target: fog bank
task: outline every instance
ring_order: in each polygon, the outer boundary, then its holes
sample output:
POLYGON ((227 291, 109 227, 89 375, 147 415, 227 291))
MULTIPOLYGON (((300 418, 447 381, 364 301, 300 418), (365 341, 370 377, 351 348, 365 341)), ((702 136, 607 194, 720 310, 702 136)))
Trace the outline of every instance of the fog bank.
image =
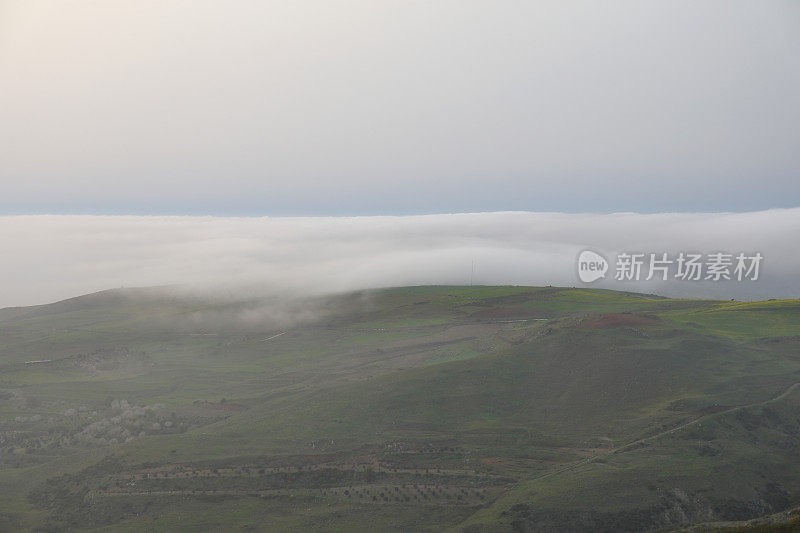
POLYGON ((498 284, 588 286, 655 293, 678 297, 745 298, 800 297, 800 251, 796 245, 800 230, 800 208, 746 213, 693 214, 578 214, 511 212, 393 217, 298 218, 143 217, 137 216, 0 216, 0 238, 4 245, 4 259, 0 268, 0 307, 40 304, 108 288, 178 284, 225 290, 244 287, 324 293, 363 288, 424 284, 498 284), (764 257, 759 281, 721 282, 657 281, 615 281, 613 257, 618 251, 661 252, 760 252, 764 257), (588 285, 576 278, 576 256, 586 248, 602 252, 612 264, 607 278, 588 285))

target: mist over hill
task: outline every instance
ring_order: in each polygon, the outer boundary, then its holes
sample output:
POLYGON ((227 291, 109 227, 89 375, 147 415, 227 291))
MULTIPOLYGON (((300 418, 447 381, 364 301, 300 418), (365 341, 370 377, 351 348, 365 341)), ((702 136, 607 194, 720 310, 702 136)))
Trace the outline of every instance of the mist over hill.
POLYGON ((367 288, 424 284, 549 285, 582 286, 575 272, 578 253, 588 248, 603 253, 612 264, 606 277, 590 286, 684 297, 755 299, 797 297, 800 293, 800 259, 794 242, 800 233, 800 208, 747 213, 581 214, 512 212, 390 217, 330 217, 286 218, 42 216, 0 217, 0 237, 4 244, 4 289, 0 295, 0 307, 45 303, 111 287, 183 284, 208 292, 290 291, 307 295, 367 288), (674 278, 645 280, 615 281, 613 255, 621 252, 677 256, 680 252, 763 254, 763 264, 757 281, 684 281, 674 278))

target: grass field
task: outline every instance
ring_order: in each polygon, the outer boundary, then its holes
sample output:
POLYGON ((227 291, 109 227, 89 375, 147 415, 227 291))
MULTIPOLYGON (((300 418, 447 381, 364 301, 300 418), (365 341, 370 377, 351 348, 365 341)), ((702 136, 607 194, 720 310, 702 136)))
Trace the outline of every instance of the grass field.
POLYGON ((432 287, 386 289, 321 297, 208 298, 167 289, 112 290, 44 306, 0 310, 0 530, 65 531, 312 531, 651 531, 788 527, 800 502, 800 368, 800 300, 745 302, 669 299, 651 295, 553 287, 432 287))

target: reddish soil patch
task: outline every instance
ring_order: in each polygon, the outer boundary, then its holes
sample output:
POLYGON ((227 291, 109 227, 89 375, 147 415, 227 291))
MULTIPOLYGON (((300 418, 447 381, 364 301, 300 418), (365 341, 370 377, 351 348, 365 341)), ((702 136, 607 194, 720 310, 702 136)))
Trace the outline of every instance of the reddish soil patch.
POLYGON ((581 327, 592 329, 602 329, 619 327, 624 326, 641 326, 657 324, 661 322, 659 317, 652 315, 645 315, 622 313, 620 314, 606 314, 590 318, 581 324, 581 327))
POLYGON ((547 314, 539 310, 530 308, 508 307, 498 307, 496 308, 486 309, 473 313, 470 317, 474 319, 513 319, 532 318, 542 318, 548 316, 547 314))

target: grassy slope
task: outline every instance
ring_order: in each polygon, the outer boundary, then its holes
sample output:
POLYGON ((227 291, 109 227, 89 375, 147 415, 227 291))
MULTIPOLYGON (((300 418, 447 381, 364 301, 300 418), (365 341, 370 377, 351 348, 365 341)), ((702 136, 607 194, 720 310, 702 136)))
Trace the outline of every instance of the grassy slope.
MULTIPOLYGON (((505 529, 550 526, 583 529, 634 530, 767 514, 800 499, 797 453, 797 391, 769 403, 800 377, 798 301, 742 303, 668 299, 598 290, 502 287, 413 287, 304 303, 322 311, 310 317, 299 310, 256 302, 220 303, 114 292, 0 316, 0 387, 13 395, 0 403, 5 432, 20 431, 12 417, 39 414, 46 418, 25 431, 70 434, 91 420, 63 415, 72 406, 104 417, 110 397, 140 404, 163 403, 165 416, 194 422, 181 432, 148 435, 130 442, 92 448, 68 443, 32 445, 28 439, 6 447, 0 482, 0 506, 8 522, 30 527, 48 519, 40 500, 33 505, 27 494, 58 472, 77 472, 110 453, 117 461, 61 485, 80 492, 78 504, 91 500, 102 521, 81 524, 135 530, 144 519, 162 527, 233 527, 356 530, 407 528, 505 529), (119 483, 119 475, 154 464, 185 465, 348 463, 366 458, 414 473, 380 472, 373 481, 357 468, 320 486, 403 486, 412 481, 454 487, 487 487, 483 500, 436 506, 417 501, 380 505, 313 491, 297 472, 285 480, 289 489, 275 493, 192 494, 191 490, 263 486, 250 479, 151 482, 186 491, 173 496, 102 496, 104 485, 119 483), (232 411, 199 409, 193 401, 223 399, 240 407, 232 411), (695 420, 696 424, 625 450, 619 447, 695 420), (50 358, 52 363, 26 366, 19 361, 50 358), (76 362, 100 349, 89 367, 76 362), (611 314, 611 322, 595 322, 598 316, 611 314), (769 402, 736 410, 733 406, 769 402), (433 474, 469 470, 472 474, 433 474)), ((50 523, 58 524, 64 513, 51 506, 50 523)))

